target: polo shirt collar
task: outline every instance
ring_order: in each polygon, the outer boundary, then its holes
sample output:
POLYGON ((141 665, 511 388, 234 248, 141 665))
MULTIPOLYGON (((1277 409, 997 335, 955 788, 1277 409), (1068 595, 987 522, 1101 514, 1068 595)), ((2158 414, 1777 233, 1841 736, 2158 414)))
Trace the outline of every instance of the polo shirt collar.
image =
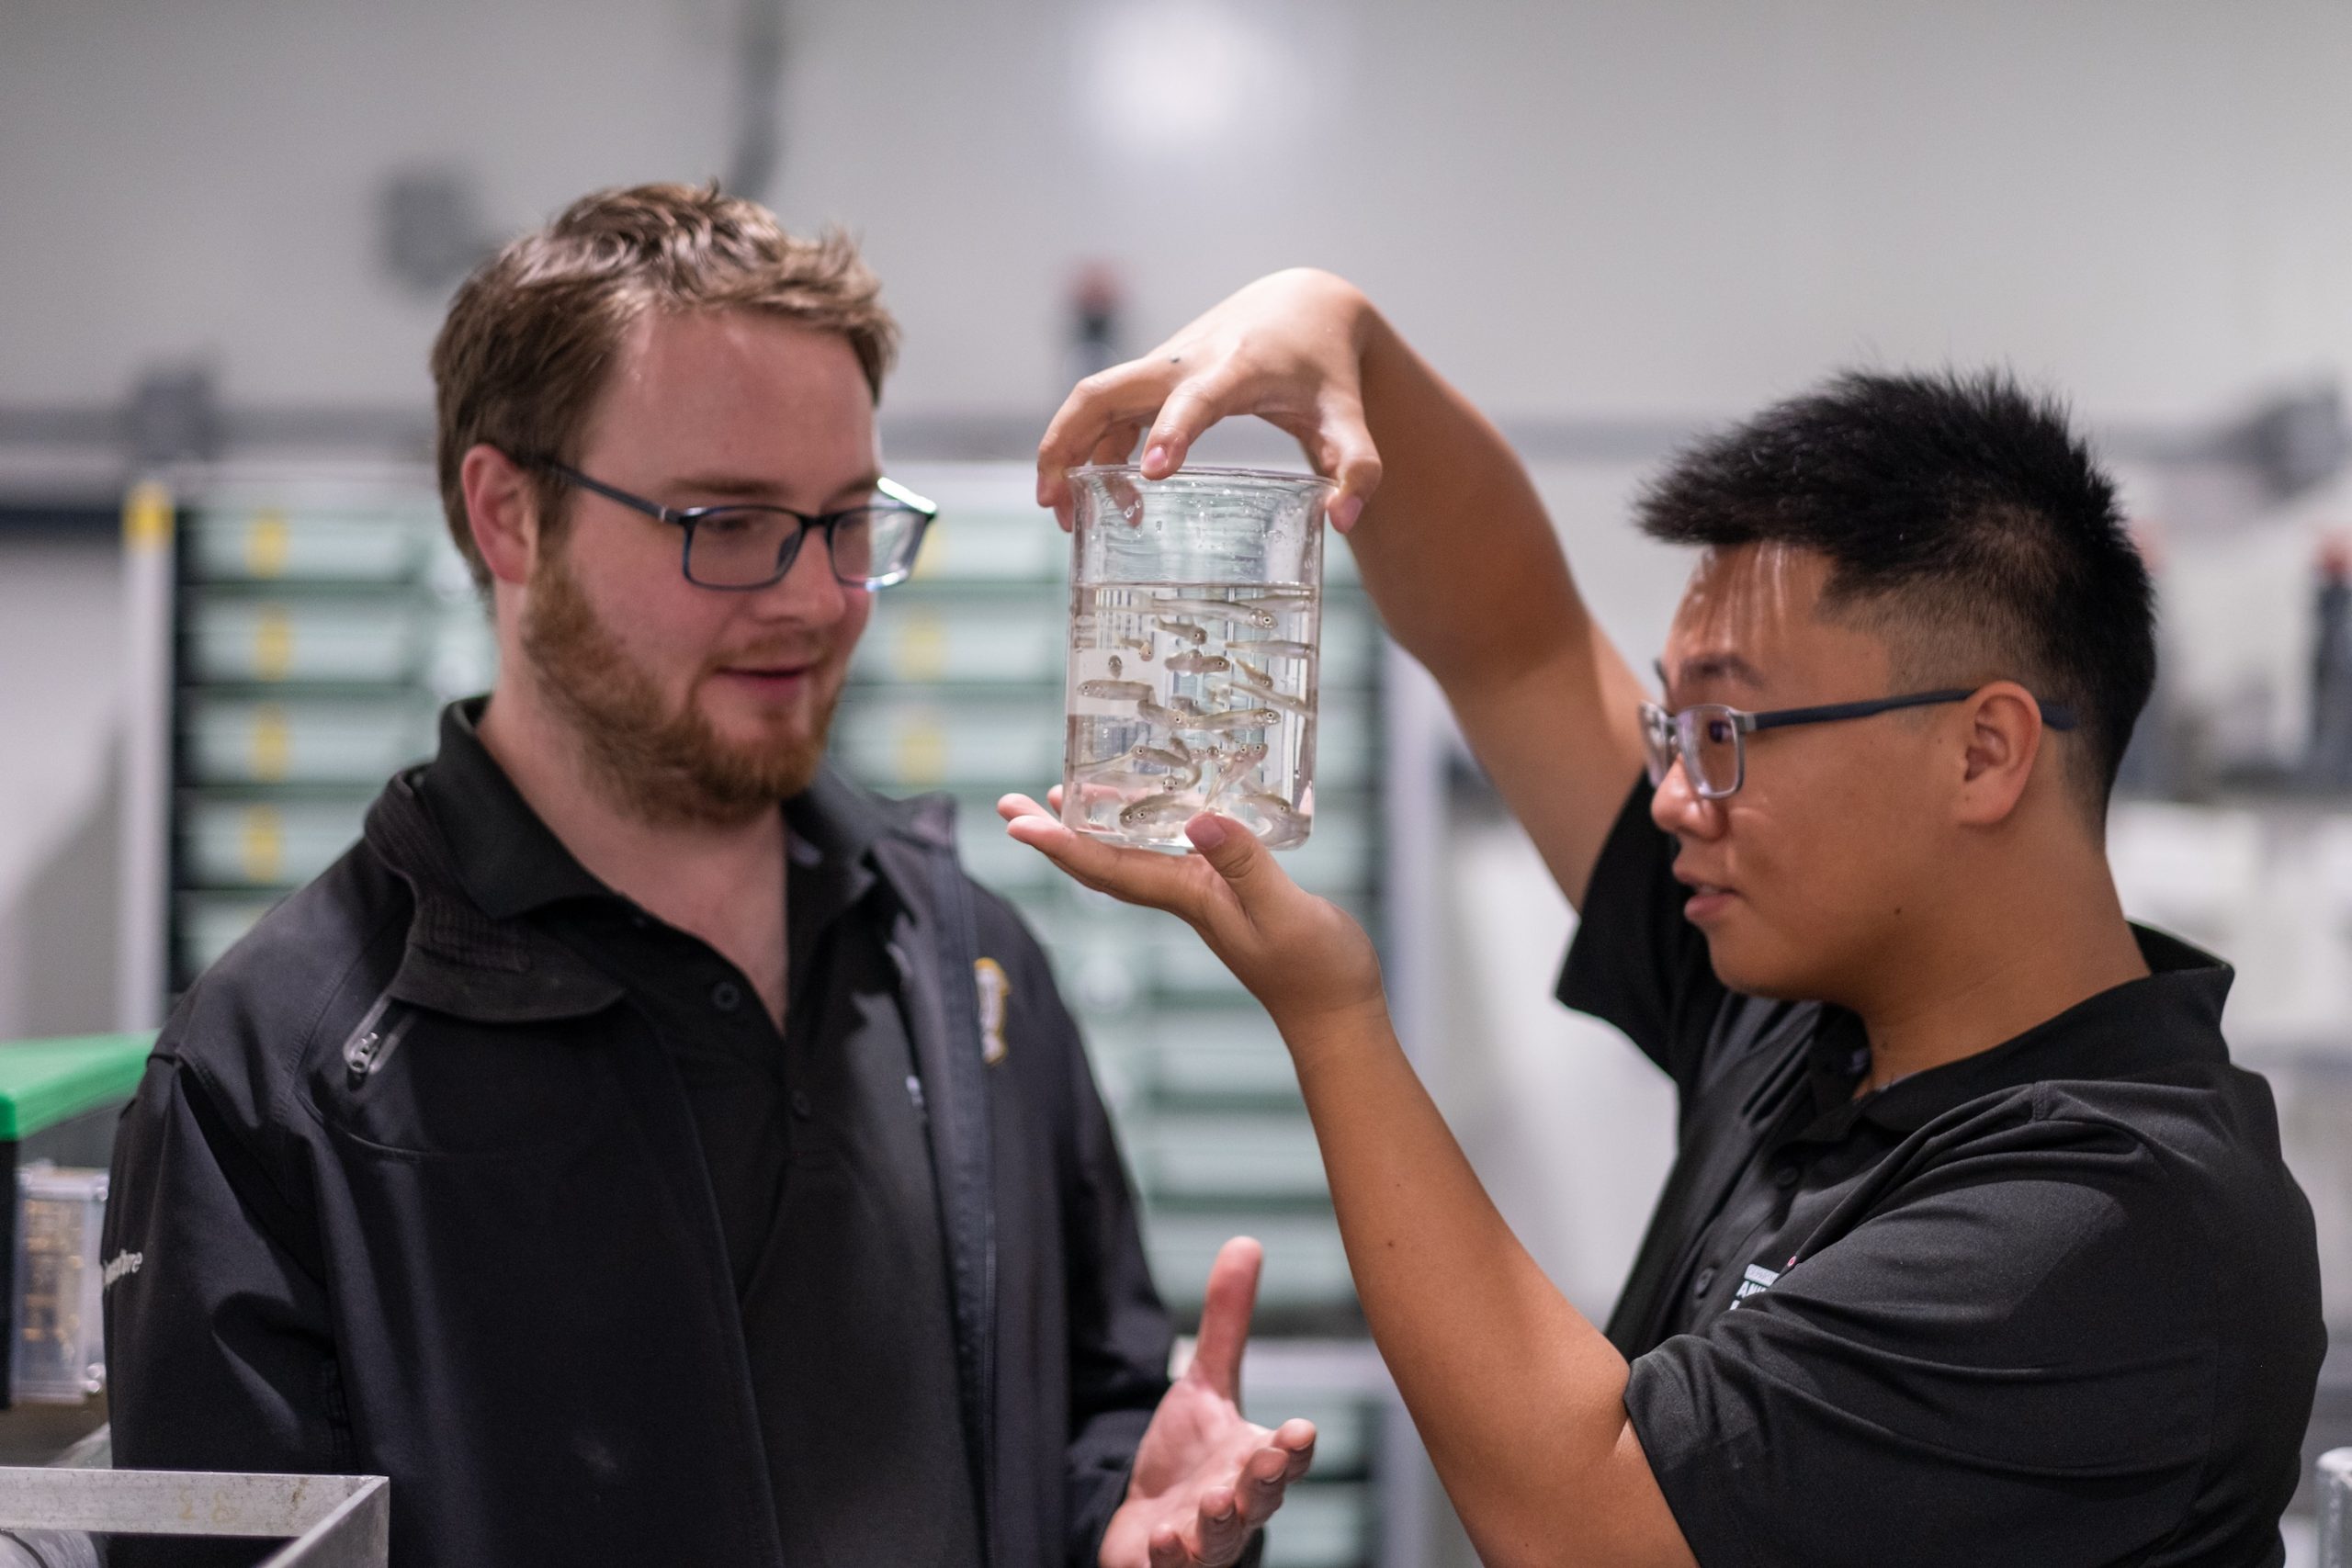
MULTIPOLYGON (((465 893, 477 908, 493 919, 512 919, 566 899, 622 897, 586 870, 529 806, 480 738, 478 725, 487 699, 478 697, 448 705, 441 716, 439 754, 418 776, 417 790, 451 850, 465 893)), ((784 804, 793 866, 816 870, 830 894, 846 906, 883 877, 872 846, 899 825, 893 807, 852 784, 827 762, 808 788, 784 804)))
MULTIPOLYGON (((2221 1016, 2234 973, 2227 964, 2186 942, 2134 923, 2132 929, 2151 973, 2093 996, 1996 1047, 1911 1076, 1816 1122, 1804 1137, 1836 1137, 1861 1119, 1900 1134, 1912 1133, 1955 1108, 1979 1098, 2043 1080, 2125 1078, 2194 1065, 2226 1065, 2229 1056, 2221 1032, 2221 1016)), ((1859 1022, 1842 1010, 1827 1010, 1816 1034, 1816 1071, 1825 1066, 1824 1055, 1843 1058, 1862 1037, 1859 1022)))

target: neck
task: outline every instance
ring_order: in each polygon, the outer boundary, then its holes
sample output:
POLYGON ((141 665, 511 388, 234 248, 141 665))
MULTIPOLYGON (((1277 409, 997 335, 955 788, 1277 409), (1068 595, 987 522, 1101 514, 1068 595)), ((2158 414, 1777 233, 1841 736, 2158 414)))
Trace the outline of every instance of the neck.
POLYGON ((1871 1066, 1860 1092, 1884 1087, 1895 1079, 1994 1048, 2089 998, 2151 973, 2123 912, 2102 853, 2087 847, 2073 864, 2045 865, 2040 874, 1975 878, 1976 886, 2003 892, 1953 902, 1946 919, 1908 943, 1909 952, 1880 955, 1872 967, 1901 981, 1855 1006, 1871 1040, 1871 1066))
POLYGON ((732 823, 652 820, 613 795, 590 762, 580 737, 522 681, 501 681, 478 725, 478 736, 528 805, 582 865, 599 880, 667 923, 703 938, 745 972, 780 1022, 784 1005, 786 829, 781 810, 764 810, 732 823))

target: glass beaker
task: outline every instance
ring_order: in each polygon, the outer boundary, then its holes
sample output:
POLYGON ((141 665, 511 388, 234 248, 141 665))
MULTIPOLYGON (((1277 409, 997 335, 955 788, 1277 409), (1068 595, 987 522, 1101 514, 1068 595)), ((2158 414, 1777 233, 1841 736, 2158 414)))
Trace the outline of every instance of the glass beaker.
POLYGON ((1302 844, 1311 829, 1324 515, 1336 485, 1308 475, 1235 468, 1193 468, 1155 482, 1130 465, 1073 468, 1074 514, 1062 820, 1075 829, 1142 846, 1185 847, 1184 822, 1210 809, 1238 819, 1272 849, 1302 844))

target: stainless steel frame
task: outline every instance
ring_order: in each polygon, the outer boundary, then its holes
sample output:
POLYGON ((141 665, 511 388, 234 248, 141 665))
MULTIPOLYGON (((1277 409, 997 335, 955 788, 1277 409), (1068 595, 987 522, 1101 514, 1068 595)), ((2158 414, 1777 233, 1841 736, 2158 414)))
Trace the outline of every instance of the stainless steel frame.
POLYGON ((0 1528, 105 1533, 272 1539, 289 1538, 288 1545, 265 1562, 266 1568, 385 1568, 389 1551, 389 1481, 379 1476, 291 1475, 0 1467, 0 1528))

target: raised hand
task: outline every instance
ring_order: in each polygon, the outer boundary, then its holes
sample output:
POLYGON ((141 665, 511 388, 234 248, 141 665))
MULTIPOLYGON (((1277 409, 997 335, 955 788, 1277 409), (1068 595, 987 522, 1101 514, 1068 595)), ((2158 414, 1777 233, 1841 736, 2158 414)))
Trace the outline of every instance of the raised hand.
POLYGON ((1300 267, 1271 275, 1242 288, 1145 355, 1087 378, 1077 386, 1052 421, 1039 448, 1037 500, 1069 523, 1068 468, 1087 462, 1126 462, 1148 429, 1141 467, 1148 478, 1161 479, 1179 468, 1198 435, 1224 417, 1255 414, 1295 437, 1317 471, 1340 484, 1327 514, 1346 533, 1380 481, 1382 465, 1365 421, 1360 365, 1372 309, 1354 287, 1328 273, 1300 267))
POLYGON ((1138 1449, 1127 1495, 1107 1529, 1098 1560, 1103 1568, 1226 1568, 1238 1560, 1254 1533, 1279 1506, 1289 1483, 1304 1475, 1311 1463, 1316 1432, 1311 1422, 1295 1418, 1273 1431, 1246 1420, 1238 1405, 1238 1377, 1263 1257, 1258 1242, 1235 1237, 1221 1248, 1208 1280, 1198 1342, 1191 1364, 1161 1401, 1138 1449))

